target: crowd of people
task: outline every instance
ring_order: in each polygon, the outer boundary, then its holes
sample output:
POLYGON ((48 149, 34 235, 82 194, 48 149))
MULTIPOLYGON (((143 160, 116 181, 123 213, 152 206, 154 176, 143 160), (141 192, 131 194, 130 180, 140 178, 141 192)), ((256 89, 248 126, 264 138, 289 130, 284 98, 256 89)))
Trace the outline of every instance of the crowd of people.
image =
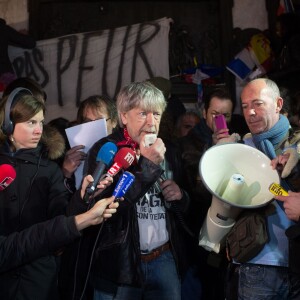
MULTIPOLYGON (((0 299, 18 299, 155 300, 171 300, 300 299, 300 262, 299 258, 300 240, 300 182, 299 169, 300 137, 299 124, 300 112, 293 106, 291 116, 285 108, 285 100, 276 81, 266 77, 257 78, 246 83, 240 95, 243 116, 234 114, 236 103, 225 85, 206 87, 203 96, 203 107, 196 111, 187 110, 181 101, 173 95, 171 81, 160 76, 139 82, 132 82, 122 87, 115 100, 103 95, 92 95, 80 102, 76 120, 57 118, 45 124, 47 95, 41 86, 31 78, 18 78, 7 84, 0 101, 0 166, 11 166, 17 176, 1 174, 0 197, 0 299), (208 149, 228 143, 239 143, 255 148, 270 159, 270 167, 278 172, 281 186, 288 192, 288 196, 275 195, 265 215, 265 226, 268 237, 261 249, 247 260, 240 262, 230 256, 224 240, 218 253, 199 246, 199 236, 212 201, 212 193, 207 187, 199 171, 199 163, 208 149), (70 147, 65 130, 70 127, 103 119, 108 135, 98 139, 87 153, 84 145, 80 144, 70 147), (124 160, 131 160, 126 168, 112 159, 127 150, 124 160), (225 117, 227 128, 216 128, 215 117, 221 115, 225 117), (83 166, 81 185, 77 188, 75 178, 79 166, 83 166), (116 198, 120 183, 128 177, 132 179, 121 187, 127 192, 116 198), (108 145, 113 145, 106 154, 101 152, 108 145)), ((255 208, 254 213, 262 212, 255 208)))

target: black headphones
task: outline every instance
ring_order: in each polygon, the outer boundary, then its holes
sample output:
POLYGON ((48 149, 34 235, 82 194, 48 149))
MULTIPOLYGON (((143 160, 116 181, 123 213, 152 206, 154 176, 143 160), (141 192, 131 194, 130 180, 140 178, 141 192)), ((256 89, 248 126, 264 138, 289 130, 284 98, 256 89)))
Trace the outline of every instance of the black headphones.
POLYGON ((11 119, 10 118, 11 109, 13 108, 19 98, 23 95, 33 95, 31 91, 28 89, 20 87, 19 87, 15 89, 10 93, 8 98, 6 102, 5 108, 5 112, 4 121, 2 126, 2 130, 4 134, 8 136, 12 134, 14 129, 14 125, 11 119))

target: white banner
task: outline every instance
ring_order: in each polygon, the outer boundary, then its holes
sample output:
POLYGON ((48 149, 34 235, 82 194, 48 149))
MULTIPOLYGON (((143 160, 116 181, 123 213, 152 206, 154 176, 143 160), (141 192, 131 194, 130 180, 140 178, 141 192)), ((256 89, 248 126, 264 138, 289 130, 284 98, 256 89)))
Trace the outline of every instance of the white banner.
POLYGON ((11 60, 18 77, 29 77, 40 83, 47 93, 47 105, 46 122, 58 117, 64 117, 71 121, 75 119, 78 105, 83 99, 96 94, 105 94, 114 98, 122 86, 134 81, 141 81, 156 76, 169 77, 169 32, 171 19, 164 18, 154 21, 117 28, 64 36, 58 38, 38 41, 35 49, 27 50, 11 47, 9 51, 11 60))

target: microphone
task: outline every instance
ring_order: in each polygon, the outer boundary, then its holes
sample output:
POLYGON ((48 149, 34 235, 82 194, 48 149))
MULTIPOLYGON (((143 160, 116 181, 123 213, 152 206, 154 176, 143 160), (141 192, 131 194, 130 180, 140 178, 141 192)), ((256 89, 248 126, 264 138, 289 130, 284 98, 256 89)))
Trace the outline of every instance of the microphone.
POLYGON ((7 164, 3 164, 1 165, 0 166, 0 191, 2 191, 8 187, 14 180, 16 177, 16 172, 14 168, 11 165, 7 164))
POLYGON ((121 148, 116 154, 114 158, 114 163, 107 172, 107 176, 108 175, 112 177, 116 175, 121 169, 126 169, 130 167, 135 160, 135 152, 131 149, 127 147, 123 147, 125 148, 121 148))
POLYGON ((94 192, 99 181, 104 172, 106 167, 111 164, 115 155, 117 150, 117 146, 113 143, 111 142, 107 142, 102 146, 98 152, 96 160, 97 164, 96 168, 92 176, 94 180, 87 188, 86 191, 87 194, 90 195, 94 192))
POLYGON ((113 192, 113 197, 114 195, 116 199, 123 197, 128 190, 131 186, 135 179, 135 176, 131 173, 127 171, 125 171, 120 178, 113 192))

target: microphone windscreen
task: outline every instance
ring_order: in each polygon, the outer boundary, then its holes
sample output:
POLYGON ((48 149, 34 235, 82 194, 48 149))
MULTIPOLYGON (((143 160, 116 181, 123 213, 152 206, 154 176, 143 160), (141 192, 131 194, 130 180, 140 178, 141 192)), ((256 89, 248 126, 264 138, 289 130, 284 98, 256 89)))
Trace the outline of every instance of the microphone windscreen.
POLYGON ((117 151, 117 147, 114 143, 110 142, 107 142, 102 146, 98 152, 96 160, 97 162, 101 161, 107 166, 112 164, 114 158, 117 151))
POLYGON ((107 142, 102 146, 98 152, 96 159, 97 164, 92 176, 94 180, 92 183, 90 183, 86 190, 86 193, 90 195, 96 190, 96 187, 100 179, 104 172, 106 167, 112 163, 117 150, 117 146, 113 143, 111 142, 107 142))
POLYGON ((135 152, 131 149, 127 147, 124 147, 119 150, 115 156, 114 161, 124 169, 126 169, 130 167, 134 161, 135 159, 135 152))
POLYGON ((6 188, 13 182, 16 177, 16 172, 14 168, 11 165, 7 164, 3 164, 1 165, 0 166, 0 191, 2 191, 6 188))

